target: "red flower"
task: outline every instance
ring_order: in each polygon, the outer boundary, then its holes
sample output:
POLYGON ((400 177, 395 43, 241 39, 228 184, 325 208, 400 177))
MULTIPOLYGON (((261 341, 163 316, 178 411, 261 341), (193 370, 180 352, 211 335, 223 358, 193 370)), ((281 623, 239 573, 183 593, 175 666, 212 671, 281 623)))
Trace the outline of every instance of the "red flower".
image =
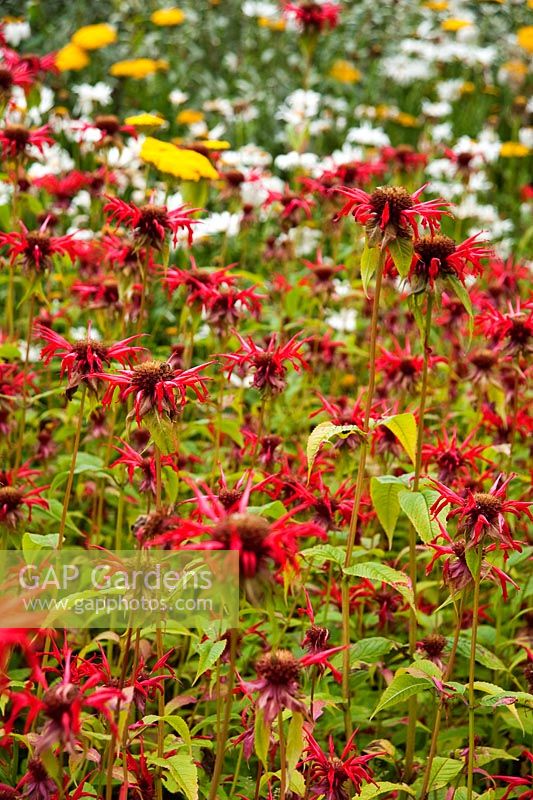
POLYGON ((104 142, 112 144, 119 138, 119 134, 124 133, 137 139, 137 132, 134 126, 122 124, 115 115, 105 114, 95 116, 94 121, 90 122, 81 123, 79 127, 84 131, 89 130, 98 130, 100 133, 100 143, 104 142))
MULTIPOLYGON (((500 800, 506 800, 514 789, 520 787, 531 787, 526 791, 519 795, 518 800, 531 800, 533 797, 533 777, 531 774, 523 777, 516 776, 494 775, 490 777, 495 780, 499 780, 508 784, 508 788, 500 800)), ((533 753, 525 749, 522 754, 533 766, 533 753)))
POLYGON ((274 394, 282 392, 286 387, 285 377, 287 369, 283 362, 287 361, 292 364, 298 373, 300 368, 310 369, 300 352, 300 348, 308 339, 298 340, 298 333, 283 345, 277 345, 277 338, 275 334, 270 337, 266 348, 256 345, 250 337, 244 339, 240 334, 235 333, 241 345, 240 351, 233 354, 223 354, 222 356, 227 362, 224 368, 228 370, 228 378, 231 376, 236 367, 243 369, 251 365, 254 370, 253 386, 261 391, 269 391, 274 394))
POLYGON ((369 761, 382 753, 374 753, 360 756, 348 754, 355 746, 353 742, 356 732, 353 733, 339 757, 335 755, 333 737, 329 736, 329 754, 324 753, 317 742, 311 734, 307 732, 307 751, 308 755, 304 762, 310 764, 310 787, 313 795, 320 796, 327 800, 349 800, 352 794, 347 788, 347 783, 351 782, 357 795, 361 793, 362 783, 374 783, 372 771, 366 766, 369 761))
POLYGON ((438 481, 432 481, 440 495, 431 508, 432 514, 436 517, 447 505, 458 506, 447 513, 447 519, 459 515, 458 531, 461 535, 465 535, 467 540, 467 547, 473 547, 480 543, 485 536, 495 539, 501 546, 503 550, 509 548, 520 551, 520 545, 512 539, 508 524, 503 514, 508 513, 518 517, 524 514, 533 521, 529 508, 530 502, 509 500, 505 499, 506 488, 515 475, 510 475, 504 481, 501 473, 495 480, 488 493, 467 491, 465 496, 461 496, 448 487, 438 481))
POLYGON ((321 32, 327 28, 331 30, 338 25, 341 8, 340 4, 329 2, 309 2, 305 1, 300 3, 285 2, 284 7, 284 11, 289 18, 295 19, 297 23, 305 33, 321 32))
POLYGON ((164 362, 152 360, 145 361, 127 370, 122 370, 114 374, 99 373, 95 376, 109 383, 102 400, 104 406, 110 406, 117 387, 119 402, 124 403, 130 395, 134 395, 134 415, 139 425, 146 414, 155 412, 168 414, 172 418, 176 418, 187 399, 187 388, 191 388, 200 402, 206 402, 208 395, 206 387, 206 379, 198 374, 213 362, 208 362, 186 370, 177 369, 173 367, 171 360, 164 362))
POLYGON ((40 497, 41 493, 46 490, 48 486, 20 488, 20 479, 35 471, 22 468, 16 474, 8 473, 2 473, 0 481, 0 525, 15 529, 25 516, 25 508, 27 513, 27 519, 31 520, 32 507, 37 506, 47 509, 49 504, 44 498, 40 497))
POLYGON ((418 235, 417 217, 421 218, 423 227, 428 227, 432 233, 438 229, 440 218, 451 213, 445 209, 450 205, 441 198, 422 202, 417 202, 427 183, 411 195, 402 186, 389 186, 379 187, 370 194, 360 189, 345 186, 333 189, 349 199, 335 217, 334 222, 351 213, 355 220, 366 227, 367 237, 371 246, 379 245, 384 246, 398 237, 410 237, 412 233, 418 235))
POLYGON ((124 224, 134 231, 135 238, 141 246, 149 246, 159 250, 164 246, 168 232, 172 233, 174 246, 176 245, 179 230, 185 228, 188 232, 188 242, 192 245, 193 225, 200 222, 189 217, 201 209, 189 208, 184 205, 170 211, 166 207, 147 204, 140 207, 114 197, 107 197, 109 202, 104 206, 104 210, 109 216, 109 220, 115 220, 119 225, 124 224))
POLYGON ((455 428, 450 438, 446 429, 442 430, 442 438, 435 436, 435 444, 427 443, 423 444, 422 453, 423 462, 426 466, 432 463, 436 464, 439 471, 438 476, 439 480, 448 482, 453 479, 463 478, 468 479, 471 475, 472 471, 479 472, 475 461, 480 460, 490 463, 483 455, 484 450, 489 446, 481 444, 470 446, 470 441, 477 435, 477 430, 472 431, 460 444, 457 440, 457 432, 455 428))
POLYGON ((49 134, 50 129, 48 125, 44 125, 38 128, 32 129, 27 128, 21 125, 7 125, 2 129, 0 129, 0 150, 4 158, 15 158, 18 156, 26 155, 31 147, 35 147, 42 153, 44 149, 45 145, 51 145, 55 142, 49 134))
POLYGON ((8 99, 11 95, 11 90, 13 86, 20 86, 26 89, 32 85, 33 79, 29 66, 25 63, 19 60, 15 53, 3 50, 3 61, 0 65, 0 97, 4 100, 8 99))
POLYGON ((527 302, 522 309, 519 298, 514 307, 509 300, 507 313, 503 313, 490 304, 486 303, 484 311, 476 318, 476 327, 486 336, 497 342, 507 339, 506 350, 515 353, 528 354, 532 353, 533 327, 533 302, 527 302))
MULTIPOLYGON (((408 339, 403 349, 398 342, 394 339, 394 352, 381 346, 382 355, 376 359, 376 369, 385 374, 389 386, 396 386, 408 389, 412 388, 422 372, 424 360, 422 355, 412 355, 410 343, 408 339)), ((445 357, 429 355, 428 363, 430 370, 437 364, 446 362, 445 357)))
MULTIPOLYGON (((139 492, 151 492, 154 497, 156 493, 156 463, 154 454, 144 455, 140 453, 123 440, 119 440, 123 447, 114 445, 114 449, 120 454, 120 457, 110 465, 112 469, 121 463, 126 467, 130 483, 134 482, 133 481, 135 470, 141 470, 142 478, 139 488, 139 492)), ((179 471, 172 457, 168 455, 161 455, 161 462, 162 466, 170 466, 177 472, 179 471)))
POLYGON ((429 283, 432 288, 437 278, 456 277, 464 284, 468 262, 472 265, 474 275, 481 275, 483 270, 480 260, 492 256, 492 250, 475 241, 481 234, 473 235, 458 245, 450 237, 439 234, 416 239, 414 246, 414 255, 409 276, 411 281, 416 281, 415 291, 423 291, 429 283))
POLYGON ((67 255, 73 260, 75 256, 75 243, 71 234, 60 236, 51 236, 46 230, 49 220, 48 216, 38 230, 29 231, 24 224, 20 222, 21 232, 0 233, 0 246, 7 246, 11 263, 15 262, 17 258, 21 258, 23 269, 41 272, 51 267, 53 255, 67 255))
POLYGON ((68 378, 68 384, 66 392, 68 399, 72 397, 82 380, 86 380, 88 386, 93 392, 97 391, 97 379, 101 370, 115 360, 124 365, 136 360, 138 353, 146 349, 129 343, 138 338, 139 334, 134 335, 111 345, 90 338, 91 327, 89 322, 87 336, 85 340, 76 341, 72 343, 51 329, 42 325, 36 325, 36 334, 47 342, 41 351, 41 355, 44 359, 44 364, 48 365, 52 358, 61 357, 61 365, 60 378, 66 371, 68 378))

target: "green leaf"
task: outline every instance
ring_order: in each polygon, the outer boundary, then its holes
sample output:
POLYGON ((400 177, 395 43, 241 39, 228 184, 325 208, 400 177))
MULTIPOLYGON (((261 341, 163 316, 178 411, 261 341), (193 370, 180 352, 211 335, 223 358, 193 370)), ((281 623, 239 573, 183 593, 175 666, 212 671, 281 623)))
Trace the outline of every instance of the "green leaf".
POLYGON ((357 425, 349 425, 341 426, 335 425, 329 422, 322 422, 312 432, 308 438, 307 445, 308 481, 311 474, 312 467, 320 447, 324 442, 328 441, 334 436, 339 436, 345 438, 353 433, 358 433, 362 438, 366 435, 357 425))
POLYGON ((386 583, 391 586, 407 600, 412 607, 413 605, 413 594, 410 580, 408 576, 401 572, 381 563, 369 562, 363 562, 343 569, 345 574, 368 579, 373 581, 386 583))
POLYGON ((321 545, 316 545, 301 551, 301 556, 306 559, 316 561, 322 564, 325 562, 331 561, 342 566, 345 560, 345 556, 346 552, 344 547, 325 544, 321 545))
POLYGON ((193 684, 197 681, 200 676, 213 667, 220 656, 226 647, 226 642, 223 640, 214 642, 209 640, 199 644, 197 647, 200 653, 199 662, 196 675, 193 684))
POLYGON ((417 426, 414 414, 410 413, 404 413, 384 418, 377 423, 386 426, 395 435, 414 465, 416 461, 417 431, 417 426))
POLYGON ((416 677, 404 672, 396 674, 391 683, 384 691, 376 707, 369 718, 371 719, 378 713, 385 708, 402 703, 408 698, 421 692, 426 691, 432 688, 433 684, 429 678, 416 677))
POLYGON ((368 295, 367 289, 372 278, 378 267, 380 256, 380 249, 377 247, 368 247, 367 243, 365 243, 361 259, 361 276, 365 295, 368 295))
POLYGON ((179 753, 171 756, 165 761, 170 771, 172 777, 175 781, 188 800, 198 800, 199 795, 198 790, 198 777, 197 768, 191 755, 183 753, 179 753))
POLYGON ((33 552, 39 551, 42 549, 56 549, 59 538, 59 533, 44 534, 44 535, 35 533, 25 532, 22 538, 22 548, 24 555, 30 554, 33 552))
POLYGON ((415 796, 415 790, 406 784, 402 783, 394 783, 386 781, 381 782, 364 784, 358 796, 359 800, 371 800, 383 794, 402 792, 415 796))
POLYGON ((256 514, 276 520, 288 513, 287 510, 281 501, 275 500, 262 506, 248 506, 248 513, 256 514))
POLYGON ((235 442, 238 447, 242 448, 244 444, 244 441, 240 426, 237 420, 225 417, 221 417, 219 425, 221 432, 225 434, 235 442))
POLYGON ((462 304, 468 315, 469 319, 469 344, 471 340, 473 332, 473 309, 471 299, 467 289, 461 281, 457 277, 452 275, 453 276, 447 276, 447 282, 451 287, 462 304))
MULTIPOLYGON (((498 671, 507 671, 505 664, 493 653, 485 647, 477 642, 476 649, 475 660, 480 664, 491 670, 498 671)), ((471 643, 471 637, 467 632, 460 635, 457 645, 457 652, 466 659, 470 659, 471 643)), ((496 687, 498 691, 503 691, 500 687, 496 687)))
POLYGON ((304 719, 302 714, 298 712, 294 712, 290 721, 286 744, 286 754, 287 768, 289 779, 295 771, 304 747, 303 730, 303 725, 304 719))
POLYGON ((264 713, 262 710, 258 710, 255 717, 254 734, 254 746, 255 752, 258 758, 266 769, 267 763, 270 740, 270 731, 264 720, 264 713))
POLYGON ((433 791, 445 787, 450 786, 454 780, 462 770, 464 766, 464 761, 459 761, 448 757, 435 756, 432 765, 429 782, 428 790, 433 791))
POLYGON ((163 416, 156 412, 152 412, 145 415, 143 419, 143 423, 148 430, 154 442, 161 452, 166 455, 174 453, 178 450, 179 445, 178 432, 177 426, 167 417, 163 416))
POLYGON ((430 490, 426 490, 417 492, 405 490, 400 493, 398 498, 400 507, 407 516, 422 540, 426 544, 434 539, 440 532, 437 521, 433 518, 430 512, 430 508, 437 496, 437 492, 430 490))
POLYGON ((403 483, 393 476, 371 477, 370 493, 373 505, 380 523, 387 535, 389 547, 391 549, 393 536, 400 511, 400 505, 398 499, 398 494, 404 487, 403 483))
POLYGON ((397 237, 388 243, 388 249, 395 265, 401 277, 406 278, 409 273, 412 261, 413 253, 414 249, 412 239, 403 237, 397 237))
POLYGON ((187 745, 190 753, 192 753, 192 743, 190 731, 185 720, 177 715, 166 715, 162 716, 154 715, 148 715, 143 718, 142 723, 151 724, 160 720, 161 719, 165 721, 183 740, 187 745))
POLYGON ((381 637, 371 637, 357 641, 351 648, 351 663, 355 662, 374 663, 378 661, 392 649, 395 644, 392 640, 381 637))

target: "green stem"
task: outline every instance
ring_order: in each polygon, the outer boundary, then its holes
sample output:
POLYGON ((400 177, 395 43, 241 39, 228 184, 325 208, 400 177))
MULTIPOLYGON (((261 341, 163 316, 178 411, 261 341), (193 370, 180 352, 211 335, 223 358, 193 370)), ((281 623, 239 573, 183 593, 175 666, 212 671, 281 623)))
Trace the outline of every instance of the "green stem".
MULTIPOLYGON (((375 386, 376 368, 375 364, 378 327, 379 306, 386 251, 381 251, 376 273, 376 279, 371 322, 369 352, 369 376, 363 426, 364 436, 360 449, 353 510, 351 517, 344 563, 344 568, 350 567, 351 563, 364 484, 365 472, 368 449, 368 433, 375 386)), ((341 588, 342 596, 342 642, 344 646, 343 657, 342 684, 346 739, 352 734, 352 724, 350 712, 350 692, 349 685, 350 663, 350 621, 349 578, 343 575, 341 588)))
POLYGON ((283 727, 283 721, 282 712, 280 711, 278 715, 278 733, 280 752, 280 796, 279 794, 280 800, 285 800, 287 787, 287 773, 286 748, 283 727))
MULTIPOLYGON (((222 724, 218 728, 217 735, 216 756, 209 794, 209 800, 216 800, 217 796, 217 792, 221 777, 228 736, 229 724, 233 699, 233 691, 235 679, 235 663, 237 640, 237 629, 229 629, 230 643, 230 662, 222 720, 222 724)), ((242 749, 239 757, 242 758, 242 749)))
POLYGON ((35 303, 35 297, 32 293, 29 303, 29 314, 26 345, 26 351, 23 366, 23 373, 24 377, 22 397, 22 406, 21 417, 18 432, 18 436, 15 461, 15 470, 18 470, 22 461, 22 454, 24 437, 26 422, 27 400, 27 383, 26 378, 28 370, 29 357, 33 326, 35 303))
MULTIPOLYGON (((420 800, 426 800, 428 794, 429 782, 434 758, 436 754, 438 741, 443 713, 445 705, 445 699, 441 697, 437 710, 433 728, 433 733, 420 796, 420 800)), ((459 606, 456 612, 456 623, 453 642, 448 663, 443 675, 443 683, 449 680, 452 674, 461 628, 461 624, 463 608, 463 597, 461 596, 459 606)))
MULTIPOLYGON (((422 459, 422 449, 424 433, 424 421, 427 397, 429 360, 430 350, 429 344, 431 329, 431 322, 433 303, 433 295, 428 292, 426 309, 423 348, 423 367, 418 416, 418 424, 413 491, 417 492, 419 488, 422 459)), ((405 781, 409 781, 411 777, 414 757, 417 719, 417 699, 415 694, 408 700, 408 723, 406 743, 405 781)), ((409 526, 409 574, 413 595, 413 604, 416 608, 417 566, 416 557, 417 533, 413 525, 409 526)), ((411 608, 409 612, 409 651, 411 658, 416 651, 417 633, 417 621, 415 611, 411 608)))
POLYGON ((474 690, 477 636, 482 562, 483 558, 483 549, 481 544, 477 549, 477 556, 476 573, 474 576, 474 587, 473 610, 471 637, 471 645, 469 667, 468 702, 468 755, 467 778, 467 800, 472 800, 473 792, 473 779, 475 748, 475 694, 474 690))
POLYGON ((80 408, 79 406, 78 418, 69 473, 63 501, 63 506, 59 529, 58 550, 62 548, 70 498, 72 490, 74 478, 74 474, 79 446, 82 426, 83 422, 83 414, 87 388, 85 384, 81 388, 80 408))

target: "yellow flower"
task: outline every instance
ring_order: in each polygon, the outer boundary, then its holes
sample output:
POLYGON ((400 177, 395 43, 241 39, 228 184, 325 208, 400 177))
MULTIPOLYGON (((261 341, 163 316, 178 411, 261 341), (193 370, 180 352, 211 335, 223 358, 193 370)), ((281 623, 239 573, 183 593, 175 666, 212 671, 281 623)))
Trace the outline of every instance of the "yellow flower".
POLYGON ((499 92, 498 88, 492 85, 485 85, 483 89, 483 93, 486 94, 494 96, 498 96, 499 92))
POLYGON ((529 148, 525 145, 519 142, 510 141, 502 143, 500 150, 500 156, 504 158, 523 157, 528 156, 529 152, 529 148))
POLYGON ((441 26, 443 30, 450 32, 455 32, 472 25, 472 22, 462 19, 450 18, 441 22, 441 26))
POLYGON ((527 65, 521 61, 517 60, 514 60, 507 62, 502 65, 502 70, 507 73, 512 77, 522 79, 527 75, 528 71, 527 65))
POLYGON ((155 114, 145 113, 142 113, 125 118, 125 124, 133 126, 137 128, 147 128, 160 127, 165 124, 165 119, 155 114))
POLYGON ((529 53, 533 53, 533 26, 526 26, 518 29, 517 34, 517 40, 520 47, 521 47, 529 53))
POLYGON ((142 160, 155 166, 161 171, 183 180, 198 181, 202 178, 217 179, 218 173, 206 157, 192 150, 181 149, 170 143, 161 141, 148 136, 141 147, 140 156, 142 160))
POLYGON ((361 80, 361 73, 350 61, 342 60, 336 60, 332 66, 329 75, 336 80, 343 83, 355 83, 361 80))
POLYGON ((201 145, 207 149, 217 151, 226 150, 230 149, 231 146, 229 142, 224 140, 211 140, 205 139, 201 141, 201 145))
POLYGON ((399 112, 394 119, 396 122, 404 127, 415 127, 419 124, 417 118, 412 115, 405 112, 399 112))
POLYGON ((428 2, 424 3, 424 6, 430 10, 437 11, 443 11, 448 8, 448 4, 447 0, 428 0, 428 2))
POLYGON ((141 79, 155 73, 159 70, 164 70, 168 68, 168 63, 165 61, 146 58, 133 59, 120 61, 112 65, 109 71, 112 76, 119 77, 130 77, 136 79, 141 79))
POLYGON ((113 43, 117 40, 117 36, 116 29, 112 26, 106 23, 101 23, 92 25, 85 26, 77 30, 71 38, 71 42, 81 48, 87 50, 96 50, 107 46, 113 43))
POLYGON ((70 70, 76 71, 82 69, 88 65, 90 60, 85 50, 82 49, 74 44, 70 43, 61 48, 56 54, 55 59, 55 66, 62 72, 70 70))
POLYGON ((184 109, 177 115, 176 120, 179 124, 187 125, 191 125, 200 122, 204 119, 204 114, 200 111, 192 109, 184 109))
POLYGON ((186 17, 185 13, 180 9, 176 7, 169 8, 161 9, 152 13, 150 19, 155 25, 162 26, 176 26, 182 24, 186 17))
POLYGON ((273 31, 284 31, 286 26, 285 20, 281 19, 271 19, 267 17, 258 17, 258 23, 260 27, 267 28, 273 31))
POLYGON ((467 81, 461 86, 460 90, 462 94, 472 94, 475 90, 475 84, 467 81))

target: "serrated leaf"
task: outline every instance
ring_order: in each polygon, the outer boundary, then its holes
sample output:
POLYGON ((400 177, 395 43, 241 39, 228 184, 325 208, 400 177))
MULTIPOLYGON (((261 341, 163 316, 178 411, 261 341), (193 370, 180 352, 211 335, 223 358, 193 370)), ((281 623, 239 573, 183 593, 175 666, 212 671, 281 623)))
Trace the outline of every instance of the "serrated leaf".
POLYGON ((199 662, 196 675, 193 684, 197 681, 200 676, 213 667, 224 650, 227 642, 223 641, 206 641, 199 644, 197 649, 199 650, 200 654, 199 662))
POLYGON ((369 783, 362 786, 360 792, 357 796, 360 800, 372 800, 380 795, 399 792, 402 793, 404 792, 415 797, 415 790, 406 784, 402 783, 394 783, 386 781, 379 781, 376 783, 369 783))
POLYGON ((361 259, 361 275, 364 293, 368 296, 367 290, 370 282, 378 267, 380 256, 380 249, 377 247, 370 247, 365 243, 361 259))
POLYGON ((179 447, 178 430, 176 425, 167 418, 156 412, 147 413, 143 418, 143 423, 148 430, 154 442, 162 454, 168 455, 176 452, 179 447))
MULTIPOLYGON (((475 661, 491 670, 498 671, 507 671, 505 664, 493 653, 477 641, 476 646, 475 661)), ((471 643, 471 636, 465 633, 460 635, 457 645, 457 653, 467 659, 470 659, 471 643)), ((499 691, 504 691, 499 687, 494 687, 499 691)))
POLYGON ((413 606, 413 594, 410 580, 408 576, 401 572, 381 563, 371 562, 363 562, 344 569, 344 573, 351 576, 365 578, 372 581, 383 582, 393 587, 413 606))
POLYGON ((467 289, 461 281, 455 276, 447 276, 447 282, 451 287, 462 304, 468 315, 469 319, 469 345, 471 340, 473 332, 473 309, 471 299, 467 289))
POLYGON ((426 544, 434 539, 440 532, 438 524, 431 514, 430 509, 438 492, 433 492, 434 497, 427 493, 433 490, 428 490, 416 492, 405 490, 399 493, 398 500, 401 508, 407 516, 422 540, 426 544))
POLYGON ((350 659, 352 663, 360 661, 366 663, 374 663, 378 661, 392 649, 395 643, 391 640, 381 637, 371 637, 357 641, 351 648, 350 659))
POLYGON ((183 792, 188 800, 198 800, 198 773, 196 765, 193 760, 191 755, 180 753, 171 756, 165 761, 170 771, 172 777, 183 792))
POLYGON ((433 684, 429 678, 417 677, 411 675, 405 672, 400 674, 396 674, 391 683, 384 691, 376 707, 369 718, 371 719, 383 709, 396 705, 421 692, 426 691, 432 688, 433 684))
POLYGON ((450 786, 454 780, 464 768, 464 761, 459 761, 451 758, 435 756, 432 765, 428 787, 428 791, 433 791, 445 787, 450 786))
POLYGON ((399 273, 402 278, 406 278, 409 273, 412 261, 414 249, 412 240, 411 238, 397 237, 388 243, 388 250, 399 273))
POLYGON ((364 433, 357 425, 349 425, 339 426, 329 422, 322 422, 312 432, 308 438, 307 443, 308 481, 311 474, 312 467, 320 447, 324 442, 328 441, 334 436, 346 437, 353 433, 357 433, 364 438, 364 433))
POLYGON ((318 561, 321 563, 331 561, 340 565, 344 563, 346 552, 344 547, 325 544, 321 545, 316 545, 301 551, 301 556, 306 559, 310 559, 318 561))
POLYGON ((371 499, 379 521, 384 530, 387 535, 388 542, 390 550, 400 510, 398 495, 403 488, 403 484, 392 476, 385 476, 381 477, 372 477, 370 487, 371 499))
POLYGON ((378 425, 384 425, 395 435, 414 465, 416 461, 417 429, 416 419, 413 413, 403 413, 393 416, 384 418, 379 421, 378 425))
POLYGON ((161 719, 165 721, 183 740, 187 745, 190 753, 192 753, 192 743, 190 731, 185 720, 177 715, 166 715, 162 716, 154 715, 148 715, 143 718, 142 723, 151 724, 160 720, 161 719))

